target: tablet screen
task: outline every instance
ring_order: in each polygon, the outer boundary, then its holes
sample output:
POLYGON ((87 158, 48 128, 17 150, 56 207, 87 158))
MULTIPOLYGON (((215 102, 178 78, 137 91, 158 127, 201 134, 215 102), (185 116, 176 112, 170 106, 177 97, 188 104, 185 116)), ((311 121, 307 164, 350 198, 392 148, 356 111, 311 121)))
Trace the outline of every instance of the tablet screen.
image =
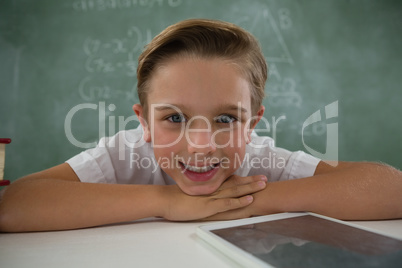
POLYGON ((392 238, 321 218, 309 215, 295 217, 228 228, 212 231, 213 233, 260 259, 276 267, 402 267, 402 241, 392 238))

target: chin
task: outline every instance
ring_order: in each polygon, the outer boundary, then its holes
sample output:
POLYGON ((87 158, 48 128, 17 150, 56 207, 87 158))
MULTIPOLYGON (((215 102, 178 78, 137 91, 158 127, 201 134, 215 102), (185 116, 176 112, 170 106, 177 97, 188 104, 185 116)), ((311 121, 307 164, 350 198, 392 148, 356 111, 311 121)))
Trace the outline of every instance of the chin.
POLYGON ((200 186, 184 187, 180 187, 183 192, 189 195, 196 196, 205 195, 209 195, 215 192, 216 192, 219 187, 219 184, 218 186, 214 185, 202 185, 204 186, 200 186))

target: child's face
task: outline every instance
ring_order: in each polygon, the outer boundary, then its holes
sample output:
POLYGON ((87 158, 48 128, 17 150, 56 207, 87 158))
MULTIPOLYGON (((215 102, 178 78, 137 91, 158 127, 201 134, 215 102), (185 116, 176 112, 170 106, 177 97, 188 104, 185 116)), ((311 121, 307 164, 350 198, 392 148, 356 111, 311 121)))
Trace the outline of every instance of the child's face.
MULTIPOLYGON (((155 70, 150 82, 150 90, 147 97, 148 109, 147 113, 148 125, 142 120, 145 141, 153 143, 155 157, 162 169, 172 178, 185 193, 192 195, 210 194, 217 190, 221 184, 239 168, 245 155, 246 144, 249 139, 249 129, 255 127, 265 108, 261 108, 255 120, 251 123, 251 116, 250 91, 249 84, 234 65, 219 59, 198 59, 184 58, 172 60, 155 70)), ((140 105, 134 105, 134 111, 141 117, 145 116, 140 105)))

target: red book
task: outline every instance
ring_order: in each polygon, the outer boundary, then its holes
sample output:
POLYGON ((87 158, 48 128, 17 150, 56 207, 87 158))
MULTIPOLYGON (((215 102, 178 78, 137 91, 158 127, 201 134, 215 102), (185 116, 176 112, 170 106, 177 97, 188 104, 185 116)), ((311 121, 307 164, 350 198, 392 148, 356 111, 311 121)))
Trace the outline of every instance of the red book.
POLYGON ((3 180, 4 175, 5 151, 5 145, 10 143, 11 141, 11 139, 7 138, 0 138, 0 186, 5 186, 10 184, 10 181, 6 180, 3 180))

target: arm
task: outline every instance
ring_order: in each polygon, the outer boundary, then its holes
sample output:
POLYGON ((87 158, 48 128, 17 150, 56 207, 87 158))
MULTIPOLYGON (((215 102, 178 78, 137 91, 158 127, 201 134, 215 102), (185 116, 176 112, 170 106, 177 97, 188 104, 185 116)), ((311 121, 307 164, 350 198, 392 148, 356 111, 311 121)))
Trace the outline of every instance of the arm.
POLYGON ((252 201, 252 197, 247 195, 261 189, 256 182, 256 178, 249 180, 247 184, 232 187, 210 196, 189 196, 180 191, 177 186, 145 185, 127 185, 82 183, 68 164, 65 163, 38 173, 32 174, 13 183, 5 190, 0 200, 0 231, 9 232, 56 230, 82 228, 120 222, 131 221, 142 218, 158 216, 174 220, 192 220, 207 217, 223 211, 234 209, 249 205, 252 201))
POLYGON ((254 202, 249 207, 215 215, 210 219, 238 218, 284 212, 309 211, 345 220, 366 220, 383 219, 402 218, 402 172, 385 165, 374 163, 358 163, 340 162, 337 167, 333 167, 321 161, 317 167, 314 176, 300 179, 269 183, 263 191, 254 194, 254 202))

